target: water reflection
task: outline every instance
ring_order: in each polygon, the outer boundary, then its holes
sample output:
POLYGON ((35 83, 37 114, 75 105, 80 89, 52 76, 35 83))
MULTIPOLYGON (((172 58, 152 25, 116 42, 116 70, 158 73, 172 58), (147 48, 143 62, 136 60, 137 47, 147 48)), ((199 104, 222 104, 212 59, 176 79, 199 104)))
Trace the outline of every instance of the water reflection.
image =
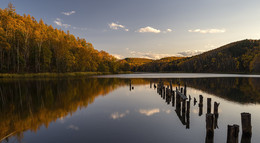
MULTIPOLYGON (((187 84, 187 88, 191 87, 202 91, 225 99, 230 101, 242 103, 260 102, 260 86, 259 88, 260 79, 256 78, 219 78, 197 79, 136 79, 96 78, 88 78, 84 79, 68 79, 46 80, 0 80, 0 91, 0 139, 9 140, 5 137, 15 136, 19 142, 23 139, 23 132, 29 130, 35 132, 37 132, 43 124, 48 129, 50 123, 71 114, 71 115, 80 108, 88 107, 88 105, 94 102, 95 98, 100 96, 104 96, 109 93, 120 87, 126 86, 126 87, 130 85, 129 90, 132 91, 134 86, 143 85, 149 85, 150 88, 155 88, 165 102, 175 107, 175 112, 182 124, 186 129, 190 129, 190 111, 192 100, 184 101, 171 90, 173 89, 165 88, 171 84, 176 87, 187 84), (158 86, 157 84, 161 80, 165 83, 166 87, 163 87, 163 90, 158 91, 158 86)), ((160 113, 161 109, 157 108, 142 108, 137 111, 144 116, 151 116, 160 113)), ((111 113, 110 118, 114 120, 119 120, 124 118, 130 114, 129 110, 111 113)), ((203 98, 200 97, 198 105, 194 97, 193 105, 199 109, 198 115, 203 116, 203 98)), ((71 124, 67 128, 71 130, 77 131, 81 130, 79 126, 71 124)), ((219 114, 215 113, 214 128, 214 129, 218 128, 218 122, 219 114)), ((251 137, 243 136, 241 140, 245 142, 251 139, 251 137)), ((210 141, 213 139, 207 136, 206 139, 210 141)), ((189 90, 182 90, 186 93, 189 94, 189 90)), ((165 110, 164 113, 170 113, 170 110, 165 110)))

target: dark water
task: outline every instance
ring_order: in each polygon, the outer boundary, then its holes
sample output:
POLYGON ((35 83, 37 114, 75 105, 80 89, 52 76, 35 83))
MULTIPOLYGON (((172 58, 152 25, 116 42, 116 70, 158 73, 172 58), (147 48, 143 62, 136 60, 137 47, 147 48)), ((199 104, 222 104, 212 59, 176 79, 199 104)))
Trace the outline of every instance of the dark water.
POLYGON ((172 78, 167 77, 161 78, 158 74, 155 78, 148 77, 114 78, 116 77, 69 79, 54 79, 0 80, 0 139, 4 142, 41 143, 74 142, 110 142, 114 143, 129 142, 129 143, 144 142, 169 142, 198 143, 205 142, 206 138, 206 128, 205 115, 207 111, 207 98, 212 98, 212 106, 215 101, 219 103, 219 116, 217 122, 217 127, 214 131, 214 143, 221 143, 226 142, 227 136, 227 125, 237 124, 240 126, 239 143, 242 137, 241 126, 241 112, 247 112, 251 113, 252 119, 252 134, 251 143, 257 143, 260 141, 260 77, 217 77, 197 78, 193 77, 179 78, 176 77, 172 78), (153 85, 163 80, 166 85, 172 79, 174 90, 178 82, 182 85, 187 84, 187 94, 192 97, 189 114, 178 113, 176 109, 176 101, 159 95, 153 85), (194 105, 194 97, 199 101, 199 95, 203 95, 204 99, 203 112, 200 116, 198 104, 194 105), (131 82, 134 89, 130 91, 129 83, 131 82), (152 88, 149 87, 152 82, 152 88))

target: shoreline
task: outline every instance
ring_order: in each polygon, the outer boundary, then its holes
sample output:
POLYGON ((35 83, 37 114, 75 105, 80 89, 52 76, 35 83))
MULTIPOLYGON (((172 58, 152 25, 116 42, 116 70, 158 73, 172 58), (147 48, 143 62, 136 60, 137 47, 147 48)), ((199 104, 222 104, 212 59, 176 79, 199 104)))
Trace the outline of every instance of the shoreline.
POLYGON ((133 72, 127 71, 129 72, 119 72, 115 73, 107 72, 76 72, 58 73, 20 73, 16 74, 12 73, 0 73, 0 79, 4 79, 25 78, 58 78, 77 77, 86 77, 104 75, 112 75, 110 76, 116 75, 114 76, 121 74, 135 74, 133 75, 140 74, 178 74, 182 73, 185 74, 217 74, 221 75, 226 74, 230 74, 237 75, 235 74, 242 75, 260 75, 257 73, 198 73, 180 72, 133 72))
POLYGON ((7 78, 56 78, 73 77, 79 77, 86 76, 101 75, 105 75, 110 74, 112 73, 96 72, 70 72, 66 73, 16 73, 18 74, 14 73, 0 73, 0 79, 7 78))

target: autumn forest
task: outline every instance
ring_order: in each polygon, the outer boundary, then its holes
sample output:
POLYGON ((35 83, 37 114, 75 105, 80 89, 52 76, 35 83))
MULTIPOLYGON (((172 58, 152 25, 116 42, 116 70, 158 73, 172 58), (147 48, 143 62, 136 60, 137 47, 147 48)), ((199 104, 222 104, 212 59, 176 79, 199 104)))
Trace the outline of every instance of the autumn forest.
POLYGON ((44 23, 42 19, 38 21, 32 16, 24 14, 23 17, 15 12, 15 7, 10 3, 6 9, 0 9, 0 73, 36 73, 51 72, 55 73, 68 72, 106 72, 115 73, 124 71, 143 72, 192 72, 245 73, 260 73, 260 40, 243 40, 229 44, 214 50, 209 51, 199 55, 191 57, 168 57, 158 60, 139 58, 135 58, 117 59, 111 55, 104 51, 95 50, 92 44, 83 39, 73 36, 69 31, 65 32, 44 23))

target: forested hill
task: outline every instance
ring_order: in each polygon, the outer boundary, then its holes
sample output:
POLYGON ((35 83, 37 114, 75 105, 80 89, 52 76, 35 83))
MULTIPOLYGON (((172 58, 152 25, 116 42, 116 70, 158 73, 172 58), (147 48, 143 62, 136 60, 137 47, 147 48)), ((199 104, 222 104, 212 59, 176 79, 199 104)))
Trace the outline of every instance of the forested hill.
POLYGON ((64 72, 89 71, 114 72, 118 70, 116 65, 118 60, 104 51, 98 51, 94 49, 91 43, 87 43, 85 39, 77 38, 68 31, 66 32, 54 28, 50 25, 44 24, 43 20, 36 21, 34 17, 25 14, 22 16, 16 13, 14 6, 10 3, 6 9, 0 9, 0 73, 24 73, 37 72, 35 73, 44 72, 64 72))
POLYGON ((131 68, 132 71, 147 72, 159 72, 157 71, 166 72, 194 72, 227 73, 260 73, 260 40, 243 40, 241 41, 235 42, 221 47, 201 54, 196 56, 183 58, 178 57, 174 57, 166 58, 167 60, 164 58, 159 60, 154 60, 150 62, 141 64, 137 66, 132 66, 136 64, 131 63, 132 67, 131 68))
POLYGON ((260 41, 258 40, 244 40, 236 42, 221 47, 204 53, 190 58, 188 58, 182 62, 178 64, 178 70, 182 71, 191 72, 223 72, 234 73, 238 72, 245 73, 260 73, 260 41))

